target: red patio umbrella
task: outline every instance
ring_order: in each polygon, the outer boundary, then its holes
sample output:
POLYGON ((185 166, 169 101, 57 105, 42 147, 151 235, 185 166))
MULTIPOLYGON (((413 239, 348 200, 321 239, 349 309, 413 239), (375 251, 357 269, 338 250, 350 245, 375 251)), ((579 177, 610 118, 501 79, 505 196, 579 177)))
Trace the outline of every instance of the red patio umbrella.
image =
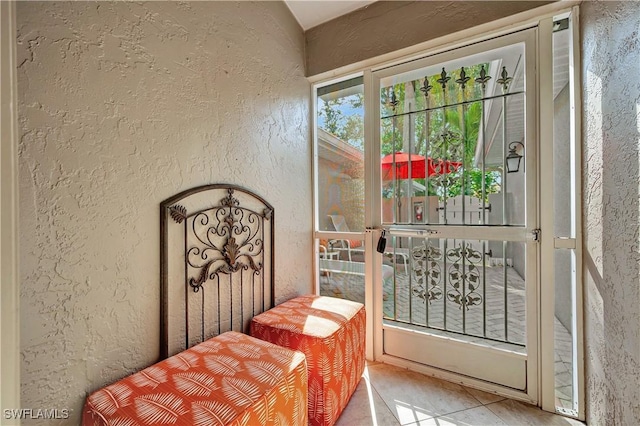
POLYGON ((428 165, 429 169, 428 176, 431 176, 437 174, 446 174, 451 173, 458 170, 462 166, 462 162, 453 161, 449 160, 437 159, 428 158, 428 165))
MULTIPOLYGON (((409 165, 411 162, 411 178, 415 179, 420 178, 425 178, 425 167, 428 163, 428 176, 450 173, 462 166, 462 162, 456 162, 447 160, 427 158, 425 162, 425 157, 417 154, 409 154, 402 152, 395 152, 395 179, 409 179, 409 165)), ((394 154, 388 154, 381 159, 382 180, 394 180, 393 168, 394 160, 394 154)))

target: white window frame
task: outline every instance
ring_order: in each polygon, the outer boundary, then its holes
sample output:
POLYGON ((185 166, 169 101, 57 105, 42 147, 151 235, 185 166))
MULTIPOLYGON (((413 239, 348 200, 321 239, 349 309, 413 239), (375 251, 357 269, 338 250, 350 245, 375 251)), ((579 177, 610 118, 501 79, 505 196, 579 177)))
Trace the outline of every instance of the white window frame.
MULTIPOLYGON (((1 59, 1 126, 2 132, 0 150, 0 287, 0 335, 2 339, 2 347, 0 351, 0 375, 2 379, 0 386, 0 406, 3 414, 5 409, 20 409, 20 340, 19 312, 20 302, 18 264, 18 172, 17 161, 18 155, 17 100, 16 33, 16 5, 14 1, 1 1, 0 5, 1 59)), ((20 424, 20 420, 14 419, 10 424, 20 424)))

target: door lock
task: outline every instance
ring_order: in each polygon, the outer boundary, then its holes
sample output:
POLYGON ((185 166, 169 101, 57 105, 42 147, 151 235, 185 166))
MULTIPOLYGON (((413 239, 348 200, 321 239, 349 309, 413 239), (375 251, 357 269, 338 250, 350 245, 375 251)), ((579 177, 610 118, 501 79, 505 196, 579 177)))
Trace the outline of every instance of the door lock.
POLYGON ((386 235, 386 230, 382 230, 381 236, 380 237, 378 241, 376 251, 379 253, 384 254, 386 246, 386 240, 385 233, 386 235))

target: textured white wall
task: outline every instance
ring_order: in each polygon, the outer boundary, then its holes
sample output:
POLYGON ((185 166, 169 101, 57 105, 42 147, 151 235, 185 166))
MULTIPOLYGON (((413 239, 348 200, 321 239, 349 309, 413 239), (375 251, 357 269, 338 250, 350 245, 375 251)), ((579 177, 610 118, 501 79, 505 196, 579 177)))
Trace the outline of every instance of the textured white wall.
POLYGON ((26 408, 73 408, 72 418, 59 424, 77 424, 85 394, 154 362, 158 354, 159 312, 159 202, 184 189, 208 183, 227 182, 251 188, 274 206, 276 213, 276 299, 280 301, 311 290, 311 158, 309 136, 309 84, 304 77, 304 41, 302 31, 282 2, 194 2, 190 3, 22 2, 18 4, 18 83, 21 138, 19 147, 21 252, 22 406, 26 408))
POLYGON ((587 423, 595 425, 636 425, 640 420, 640 223, 640 79, 640 9, 637 2, 583 2, 581 9, 583 101, 584 173, 583 177, 585 249, 585 321, 587 396, 587 423))

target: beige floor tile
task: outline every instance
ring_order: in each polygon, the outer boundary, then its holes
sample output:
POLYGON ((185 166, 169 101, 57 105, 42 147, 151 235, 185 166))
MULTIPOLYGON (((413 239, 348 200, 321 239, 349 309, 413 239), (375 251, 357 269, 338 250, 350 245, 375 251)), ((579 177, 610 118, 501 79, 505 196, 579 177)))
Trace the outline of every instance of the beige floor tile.
POLYGON ((351 398, 347 406, 336 423, 336 426, 372 426, 376 425, 381 426, 400 426, 399 422, 373 387, 368 386, 367 380, 363 378, 351 398))
POLYGON ((483 406, 482 407, 478 407, 426 420, 416 423, 416 426, 507 426, 507 424, 487 408, 483 406))
POLYGON ((583 426, 582 422, 546 412, 534 406, 513 400, 508 399, 485 406, 505 422, 510 425, 517 426, 538 426, 542 425, 549 426, 583 426))
POLYGON ((425 376, 408 370, 386 365, 377 365, 369 368, 370 379, 373 386, 398 420, 404 425, 413 423, 479 406, 482 404, 461 386, 456 384, 425 376))
POLYGON ((337 426, 397 426, 401 424, 407 426, 429 425, 482 426, 486 425, 533 426, 547 425, 554 426, 584 426, 581 422, 545 412, 536 407, 488 393, 429 377, 400 368, 381 363, 368 363, 364 377, 338 421, 337 426))
POLYGON ((499 395, 494 394, 474 389, 470 388, 466 388, 464 389, 480 402, 484 405, 504 400, 506 398, 499 395))

